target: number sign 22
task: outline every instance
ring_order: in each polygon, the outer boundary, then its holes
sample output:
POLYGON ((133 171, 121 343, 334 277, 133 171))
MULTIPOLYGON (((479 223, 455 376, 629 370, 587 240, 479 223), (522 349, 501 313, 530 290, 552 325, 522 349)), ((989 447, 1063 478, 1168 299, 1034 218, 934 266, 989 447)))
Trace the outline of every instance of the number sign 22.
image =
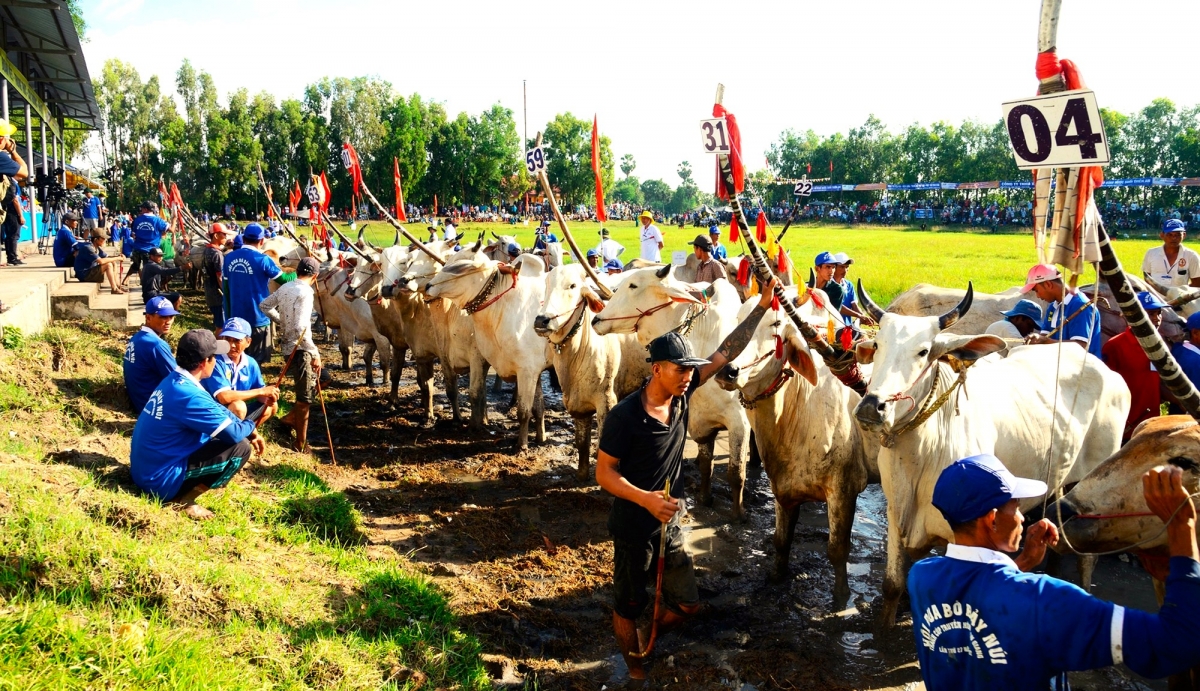
POLYGON ((1077 90, 1003 103, 1002 112, 1018 168, 1025 170, 1038 168, 1107 165, 1111 158, 1094 92, 1087 90, 1077 90))
POLYGON ((810 180, 801 180, 794 185, 793 192, 795 196, 810 196, 812 192, 813 184, 810 180))
POLYGON ((702 147, 705 153, 712 154, 727 155, 731 152, 726 122, 724 118, 704 119, 700 123, 702 139, 702 147))
POLYGON ((543 149, 539 146, 526 152, 525 160, 526 168, 530 175, 535 176, 546 169, 546 163, 543 149))

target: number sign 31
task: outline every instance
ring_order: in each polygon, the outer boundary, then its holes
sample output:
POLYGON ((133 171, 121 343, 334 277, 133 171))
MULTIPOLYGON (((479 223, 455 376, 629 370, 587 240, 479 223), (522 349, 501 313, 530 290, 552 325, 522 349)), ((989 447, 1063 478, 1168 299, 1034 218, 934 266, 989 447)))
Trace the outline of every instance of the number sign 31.
POLYGON ((727 155, 731 152, 726 122, 724 118, 702 120, 700 125, 702 138, 702 146, 705 153, 712 154, 727 155))
POLYGON ((525 162, 527 170, 530 175, 536 175, 545 170, 546 164, 544 153, 540 146, 526 152, 525 162))
POLYGON ((1091 90, 1077 90, 1002 103, 1002 112, 1018 168, 1024 170, 1053 167, 1101 166, 1109 164, 1111 158, 1095 96, 1091 90))

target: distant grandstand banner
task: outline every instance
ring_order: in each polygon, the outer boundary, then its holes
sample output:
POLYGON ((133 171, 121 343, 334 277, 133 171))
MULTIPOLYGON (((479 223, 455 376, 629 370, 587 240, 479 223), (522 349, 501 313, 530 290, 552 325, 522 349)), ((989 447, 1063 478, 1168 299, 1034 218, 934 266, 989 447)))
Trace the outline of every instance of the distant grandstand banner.
MULTIPOLYGON (((898 183, 823 184, 812 186, 812 192, 887 191, 899 192, 908 191, 946 191, 1000 189, 1007 190, 1033 190, 1033 182, 1028 180, 1013 181, 940 182, 898 183)), ((1139 177, 1137 178, 1115 178, 1105 180, 1102 186, 1110 188, 1119 187, 1136 187, 1167 186, 1200 187, 1200 177, 1181 178, 1165 177, 1139 177)))

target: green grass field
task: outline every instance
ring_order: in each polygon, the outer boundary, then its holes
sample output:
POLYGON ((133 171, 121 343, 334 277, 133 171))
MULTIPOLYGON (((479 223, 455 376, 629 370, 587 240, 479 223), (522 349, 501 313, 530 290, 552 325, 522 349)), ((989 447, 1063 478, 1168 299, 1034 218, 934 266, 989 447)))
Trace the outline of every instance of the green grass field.
MULTIPOLYGON (((1023 284, 1027 270, 1037 261, 1031 235, 989 234, 955 231, 929 231, 863 226, 808 225, 792 225, 782 243, 805 277, 813 259, 820 251, 845 252, 855 260, 849 275, 853 279, 861 278, 875 300, 883 305, 918 282, 963 289, 970 280, 978 291, 996 292, 1023 284)), ((480 232, 515 235, 522 247, 532 246, 534 225, 527 226, 496 223, 466 223, 459 229, 472 239, 480 232)), ((1139 278, 1142 258, 1147 249, 1160 243, 1157 239, 1116 240, 1113 244, 1124 267, 1139 278)), ((615 240, 627 248, 622 259, 637 257, 639 252, 638 227, 634 221, 605 223, 615 240)), ((664 260, 672 250, 690 250, 689 242, 705 229, 659 226, 665 236, 664 260)), ((598 244, 600 223, 579 221, 568 226, 583 251, 598 244)), ((370 222, 366 235, 377 244, 390 244, 395 233, 386 223, 370 222)), ((728 246, 728 227, 723 227, 722 236, 731 257, 743 254, 742 246, 728 246)), ((428 234, 420 224, 407 224, 408 229, 422 239, 428 234)), ((1094 281, 1093 275, 1085 277, 1084 283, 1094 281)), ((562 241, 562 232, 554 228, 562 241)))

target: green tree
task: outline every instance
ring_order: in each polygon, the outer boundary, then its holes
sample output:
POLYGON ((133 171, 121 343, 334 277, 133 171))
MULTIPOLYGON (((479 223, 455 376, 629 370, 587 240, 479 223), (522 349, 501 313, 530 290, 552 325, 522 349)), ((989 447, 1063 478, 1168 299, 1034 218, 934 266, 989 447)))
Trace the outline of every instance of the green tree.
POLYGON ((640 206, 644 204, 644 196, 641 190, 639 181, 637 177, 628 174, 627 176, 616 182, 610 192, 609 197, 613 200, 627 203, 636 206, 640 206))
POLYGON ((673 192, 669 185, 660 179, 651 179, 642 183, 640 189, 643 199, 643 204, 649 208, 664 211, 671 202, 673 196, 673 192))
POLYGON ((620 166, 622 173, 626 176, 630 176, 636 168, 636 163, 632 154, 627 153, 622 156, 620 166))
MULTIPOLYGON (((595 181, 591 166, 591 123, 575 117, 570 113, 557 114, 543 132, 543 146, 547 159, 547 174, 551 184, 560 190, 563 204, 583 204, 594 203, 595 181)), ((605 189, 613 189, 614 165, 610 139, 602 135, 599 139, 602 180, 605 189)))

